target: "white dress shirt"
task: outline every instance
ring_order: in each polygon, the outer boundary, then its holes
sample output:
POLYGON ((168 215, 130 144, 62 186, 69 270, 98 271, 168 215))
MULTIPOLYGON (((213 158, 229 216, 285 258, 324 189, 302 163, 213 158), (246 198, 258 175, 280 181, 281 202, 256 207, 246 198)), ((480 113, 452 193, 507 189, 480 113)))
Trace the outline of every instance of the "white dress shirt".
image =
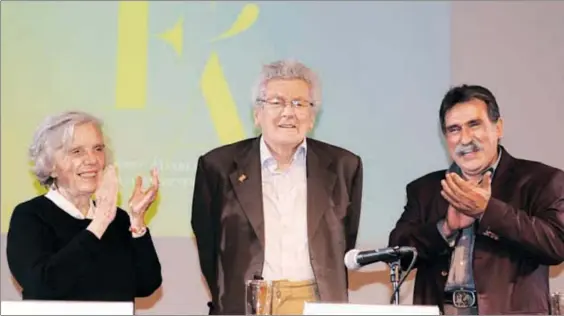
POLYGON ((313 270, 311 266, 307 230, 307 194, 306 161, 307 148, 305 139, 300 145, 293 157, 290 167, 283 171, 279 170, 277 162, 261 136, 260 143, 260 155, 262 171, 262 186, 265 228, 265 259, 262 277, 266 280, 283 280, 298 281, 314 279, 313 270))

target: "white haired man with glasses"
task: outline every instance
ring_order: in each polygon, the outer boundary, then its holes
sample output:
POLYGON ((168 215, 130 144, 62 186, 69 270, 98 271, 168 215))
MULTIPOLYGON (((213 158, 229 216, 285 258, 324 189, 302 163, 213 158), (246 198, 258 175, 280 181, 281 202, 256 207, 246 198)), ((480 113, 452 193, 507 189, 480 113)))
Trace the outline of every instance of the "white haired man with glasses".
POLYGON ((282 60, 264 66, 253 94, 254 122, 261 131, 260 136, 213 149, 199 158, 194 188, 192 211, 192 226, 197 242, 201 269, 211 293, 210 314, 245 314, 245 281, 260 278, 273 283, 271 314, 301 314, 306 301, 348 302, 348 281, 343 259, 346 252, 355 246, 359 224, 363 181, 362 161, 360 157, 344 149, 306 137, 313 127, 321 103, 319 82, 315 73, 301 62, 282 60))

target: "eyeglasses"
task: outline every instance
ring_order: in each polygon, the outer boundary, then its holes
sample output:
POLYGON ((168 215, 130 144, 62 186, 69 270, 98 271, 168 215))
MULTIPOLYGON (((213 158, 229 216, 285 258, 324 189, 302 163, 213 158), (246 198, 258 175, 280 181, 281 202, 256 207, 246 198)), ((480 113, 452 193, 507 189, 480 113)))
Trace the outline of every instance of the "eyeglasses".
POLYGON ((273 110, 274 111, 281 111, 288 105, 296 111, 299 112, 304 112, 308 109, 315 106, 313 102, 297 99, 292 100, 288 101, 282 97, 274 97, 267 99, 257 99, 257 102, 261 103, 264 108, 273 110))

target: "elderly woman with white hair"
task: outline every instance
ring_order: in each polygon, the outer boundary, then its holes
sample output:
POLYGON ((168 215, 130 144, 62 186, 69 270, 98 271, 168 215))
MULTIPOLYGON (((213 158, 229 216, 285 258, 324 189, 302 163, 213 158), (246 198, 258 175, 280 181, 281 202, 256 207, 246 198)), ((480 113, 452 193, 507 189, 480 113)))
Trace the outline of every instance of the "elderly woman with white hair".
POLYGON ((11 217, 7 240, 7 261, 12 274, 23 289, 22 299, 47 300, 112 301, 133 301, 135 297, 150 296, 162 283, 161 266, 148 229, 145 225, 144 215, 158 193, 158 173, 152 170, 152 184, 146 191, 142 187, 142 179, 138 177, 126 212, 117 206, 119 185, 115 167, 108 164, 108 154, 101 128, 101 122, 90 114, 79 112, 67 112, 47 118, 37 130, 30 151, 34 173, 41 184, 49 188, 48 192, 17 205, 11 217))

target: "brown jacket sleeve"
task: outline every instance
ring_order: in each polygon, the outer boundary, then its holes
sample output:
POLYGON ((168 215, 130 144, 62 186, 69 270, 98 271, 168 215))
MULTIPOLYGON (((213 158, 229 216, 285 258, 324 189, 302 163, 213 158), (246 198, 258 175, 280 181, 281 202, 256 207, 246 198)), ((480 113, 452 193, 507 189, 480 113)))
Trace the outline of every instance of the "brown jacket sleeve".
MULTIPOLYGON (((449 246, 443 237, 439 232, 436 222, 426 222, 423 214, 427 211, 420 205, 421 200, 419 196, 421 194, 416 183, 411 183, 406 187, 407 201, 404 210, 391 233, 390 233, 388 245, 391 247, 396 246, 407 246, 416 248, 418 255, 418 261, 423 260, 430 260, 439 255, 443 254, 449 250, 449 246)), ((405 258, 405 262, 401 262, 408 264, 411 258, 405 258)))
POLYGON ((484 214, 480 222, 478 233, 489 231, 510 242, 516 243, 524 250, 528 252, 543 264, 550 265, 558 265, 564 261, 564 172, 558 170, 545 185, 530 185, 531 207, 527 210, 520 210, 496 198, 491 198, 484 214))
POLYGON ((201 270, 207 283, 212 297, 212 301, 216 302, 218 297, 217 280, 217 254, 215 238, 217 234, 213 214, 213 208, 212 203, 213 195, 212 187, 209 181, 209 176, 208 172, 205 168, 205 162, 201 156, 198 161, 193 194, 191 222, 192 227, 196 240, 201 270))
POLYGON ((346 252, 354 248, 355 248, 358 232, 361 213, 361 208, 363 185, 363 166, 361 158, 359 156, 358 161, 358 165, 355 172, 352 184, 351 193, 351 203, 348 208, 348 218, 346 230, 346 252))

